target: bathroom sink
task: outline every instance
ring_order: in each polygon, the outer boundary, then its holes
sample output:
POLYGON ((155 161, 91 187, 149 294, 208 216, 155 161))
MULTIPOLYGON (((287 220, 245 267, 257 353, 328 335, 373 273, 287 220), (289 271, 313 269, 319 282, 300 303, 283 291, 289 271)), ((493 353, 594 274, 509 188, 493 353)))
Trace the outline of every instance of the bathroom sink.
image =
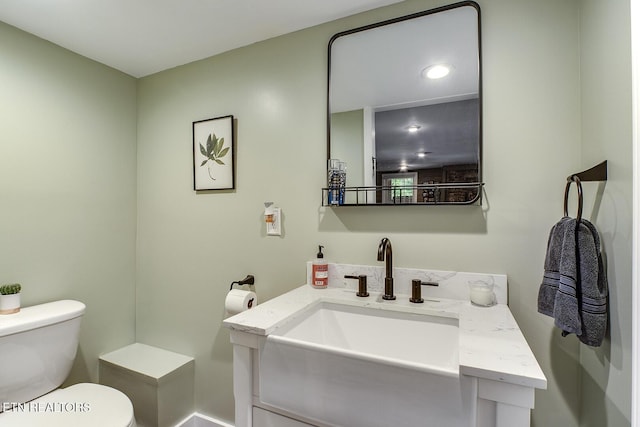
POLYGON ((400 366, 458 377, 458 319, 362 307, 357 307, 333 303, 321 302, 299 321, 284 329, 270 336, 271 340, 292 345, 298 345, 309 349, 345 355, 380 363, 400 366))
POLYGON ((265 403, 310 419, 331 425, 368 426, 411 425, 445 425, 450 427, 471 425, 475 398, 471 380, 459 375, 458 352, 458 320, 454 318, 426 315, 371 307, 361 307, 325 302, 320 302, 268 336, 259 351, 259 376, 260 400, 265 403))

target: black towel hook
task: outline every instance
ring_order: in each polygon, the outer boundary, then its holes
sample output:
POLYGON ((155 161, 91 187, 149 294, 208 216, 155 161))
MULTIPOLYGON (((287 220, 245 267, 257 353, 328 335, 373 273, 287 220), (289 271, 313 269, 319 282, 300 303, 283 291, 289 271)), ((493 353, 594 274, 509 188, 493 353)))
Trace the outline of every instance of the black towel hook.
POLYGON ((575 182, 577 186, 578 192, 578 203, 577 222, 581 222, 580 221, 582 217, 583 203, 583 194, 581 182, 580 178, 576 175, 573 175, 567 178, 567 183, 565 188, 564 201, 564 216, 567 217, 568 215, 568 199, 570 187, 573 182, 575 182))
POLYGON ((568 199, 571 183, 575 182, 578 190, 578 208, 577 219, 578 223, 582 219, 583 201, 583 194, 581 182, 584 181, 607 181, 607 162, 606 160, 591 168, 581 172, 570 175, 567 179, 567 183, 565 188, 564 203, 564 216, 568 217, 568 199))

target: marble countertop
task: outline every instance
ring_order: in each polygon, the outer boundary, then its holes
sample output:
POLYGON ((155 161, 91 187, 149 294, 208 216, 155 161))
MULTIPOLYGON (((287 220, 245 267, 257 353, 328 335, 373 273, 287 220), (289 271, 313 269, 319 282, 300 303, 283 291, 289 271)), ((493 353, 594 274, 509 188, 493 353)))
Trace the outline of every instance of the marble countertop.
POLYGON ((322 301, 387 310, 401 311, 457 318, 459 323, 459 355, 460 373, 481 378, 530 387, 546 389, 547 383, 546 378, 506 304, 498 304, 491 307, 476 307, 467 300, 423 297, 426 301, 422 304, 410 304, 408 295, 397 295, 396 301, 383 301, 379 292, 370 292, 372 296, 365 298, 357 297, 352 289, 336 288, 317 289, 304 285, 246 311, 226 319, 222 324, 232 330, 265 336, 298 317, 322 301))

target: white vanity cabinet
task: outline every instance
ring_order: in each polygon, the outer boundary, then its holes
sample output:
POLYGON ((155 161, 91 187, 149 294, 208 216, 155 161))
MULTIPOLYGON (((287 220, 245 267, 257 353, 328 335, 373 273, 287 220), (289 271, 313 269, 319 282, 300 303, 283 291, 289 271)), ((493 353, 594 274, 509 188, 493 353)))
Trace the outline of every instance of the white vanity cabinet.
MULTIPOLYGON (((285 329, 296 322, 320 302, 389 310, 410 310, 413 314, 436 316, 438 312, 451 316, 457 316, 459 331, 459 378, 466 388, 462 392, 466 414, 458 427, 530 427, 530 411, 534 406, 535 388, 546 388, 546 379, 506 305, 502 303, 492 307, 476 307, 464 300, 437 298, 419 305, 409 303, 405 295, 398 295, 398 301, 381 302, 373 292, 371 298, 357 298, 352 290, 337 288, 320 290, 302 286, 257 307, 227 319, 224 323, 230 330, 230 336, 233 347, 235 414, 235 427, 287 426, 321 426, 340 425, 352 427, 358 424, 360 416, 366 418, 365 414, 347 413, 361 395, 352 391, 343 398, 347 404, 326 419, 321 411, 314 416, 303 410, 269 405, 260 397, 260 350, 264 349, 269 335, 285 329), (340 421, 343 416, 349 421, 340 421)), ((282 386, 293 387, 295 393, 305 394, 305 386, 288 378, 285 371, 282 375, 282 386)), ((416 405, 411 417, 422 417, 428 402, 434 398, 433 394, 423 396, 425 405, 416 405)), ((397 413, 394 425, 416 425, 414 421, 408 422, 409 416, 404 419, 402 413, 397 413)), ((379 405, 393 406, 395 393, 386 393, 379 405)), ((432 421, 425 421, 425 426, 433 425, 432 421)), ((363 421, 362 426, 375 425, 363 421)), ((271 371, 267 378, 274 378, 271 371)), ((388 421, 376 424, 387 425, 388 421)), ((327 411, 334 408, 327 405, 327 411)))
MULTIPOLYGON (((259 337, 245 332, 231 331, 231 338, 234 348, 234 371, 235 427, 286 427, 325 426, 325 424, 315 422, 262 403, 259 394, 259 366, 258 343, 259 337)), ((472 427, 528 427, 530 423, 530 411, 534 406, 534 387, 518 385, 475 377, 475 383, 477 387, 477 407, 475 420, 472 427)), ((402 420, 398 420, 397 426, 403 425, 402 420)), ((420 412, 420 407, 415 409, 420 412)))
POLYGON ((245 426, 266 427, 296 427, 313 426, 313 424, 306 423, 294 415, 284 413, 275 408, 271 408, 266 405, 261 404, 259 396, 258 337, 244 332, 231 331, 231 340, 234 346, 234 369, 235 427, 245 426))

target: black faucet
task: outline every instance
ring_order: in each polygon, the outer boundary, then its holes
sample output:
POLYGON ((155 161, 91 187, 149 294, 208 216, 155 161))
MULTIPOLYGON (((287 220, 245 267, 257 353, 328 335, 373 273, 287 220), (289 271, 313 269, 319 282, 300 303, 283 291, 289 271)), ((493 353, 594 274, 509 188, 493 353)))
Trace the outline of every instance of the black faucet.
POLYGON ((392 246, 388 238, 383 238, 378 246, 378 250, 377 261, 385 261, 385 266, 386 274, 385 272, 384 295, 381 297, 385 300, 394 300, 397 298, 394 296, 393 283, 392 246))
POLYGON ((424 299, 421 296, 421 286, 439 286, 438 282, 423 282, 419 279, 413 279, 412 282, 412 295, 409 302, 416 303, 423 303, 424 299))
POLYGON ((358 292, 355 294, 359 297, 368 297, 369 295, 368 291, 367 290, 367 276, 365 275, 346 275, 343 277, 353 279, 358 279, 358 292))

